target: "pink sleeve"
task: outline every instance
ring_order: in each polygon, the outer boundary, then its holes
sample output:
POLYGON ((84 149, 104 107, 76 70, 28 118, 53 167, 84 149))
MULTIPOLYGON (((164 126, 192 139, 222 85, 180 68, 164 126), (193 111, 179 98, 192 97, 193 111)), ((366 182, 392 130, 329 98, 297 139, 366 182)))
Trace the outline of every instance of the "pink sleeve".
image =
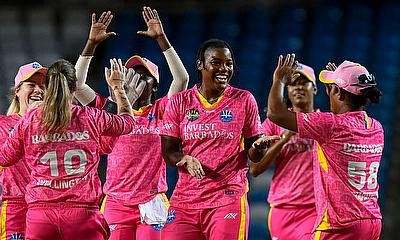
POLYGON ((1 147, 0 152, 0 166, 5 167, 13 165, 19 161, 24 155, 24 147, 23 140, 24 132, 23 127, 24 125, 22 120, 20 120, 14 127, 14 129, 10 136, 1 147))
POLYGON ((174 96, 172 96, 167 105, 163 116, 163 127, 161 131, 161 135, 174 136, 172 137, 180 138, 180 132, 179 128, 180 124, 179 117, 179 104, 178 99, 175 94, 174 96))
POLYGON ((335 121, 334 120, 334 114, 326 112, 319 112, 305 113, 297 112, 296 115, 298 129, 298 133, 300 138, 304 138, 313 139, 321 143, 328 142, 331 137, 333 130, 335 121))
POLYGON ((260 119, 258 111, 258 106, 254 97, 249 92, 247 97, 246 104, 246 114, 244 126, 243 130, 244 136, 247 139, 253 137, 257 135, 263 134, 263 130, 260 119))
POLYGON ((275 135, 279 135, 279 133, 277 133, 275 129, 276 129, 276 125, 274 125, 268 118, 262 123, 263 131, 264 135, 269 136, 275 135))
POLYGON ((97 125, 100 135, 109 136, 114 136, 116 137, 122 135, 127 134, 133 131, 135 121, 132 115, 126 114, 119 114, 117 115, 108 113, 106 111, 93 108, 88 108, 89 114, 92 118, 92 121, 97 125))
POLYGON ((112 152, 115 145, 118 139, 118 137, 102 136, 101 135, 100 142, 100 154, 110 154, 112 152))

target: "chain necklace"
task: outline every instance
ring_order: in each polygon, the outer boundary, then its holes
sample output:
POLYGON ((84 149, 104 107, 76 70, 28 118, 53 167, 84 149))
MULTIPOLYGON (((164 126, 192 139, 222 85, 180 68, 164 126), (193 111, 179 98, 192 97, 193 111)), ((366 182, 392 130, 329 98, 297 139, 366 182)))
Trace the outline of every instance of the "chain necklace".
POLYGON ((198 89, 199 94, 202 96, 203 96, 204 100, 205 98, 206 100, 209 104, 213 104, 218 101, 218 100, 221 96, 222 95, 223 95, 225 90, 220 94, 216 97, 214 98, 208 99, 203 95, 201 91, 202 91, 202 85, 200 85, 200 87, 198 89))

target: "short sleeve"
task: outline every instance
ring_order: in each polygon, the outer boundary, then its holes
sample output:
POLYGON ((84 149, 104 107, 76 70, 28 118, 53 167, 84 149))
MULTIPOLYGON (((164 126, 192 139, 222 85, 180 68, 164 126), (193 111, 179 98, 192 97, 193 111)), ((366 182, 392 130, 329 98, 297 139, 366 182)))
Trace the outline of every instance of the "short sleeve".
POLYGON ((331 138, 333 130, 335 126, 334 113, 320 112, 305 113, 297 112, 296 115, 298 129, 298 133, 300 138, 304 138, 313 139, 320 143, 325 143, 331 138))
POLYGON ((172 137, 181 138, 180 136, 180 132, 179 125, 180 127, 179 112, 179 99, 176 94, 169 100, 167 105, 166 106, 165 111, 163 117, 163 127, 161 131, 161 135, 172 136, 172 137))
POLYGON ((254 97, 249 93, 248 93, 246 101, 246 115, 243 129, 244 137, 247 139, 253 137, 257 135, 263 134, 263 130, 258 110, 258 106, 254 97))

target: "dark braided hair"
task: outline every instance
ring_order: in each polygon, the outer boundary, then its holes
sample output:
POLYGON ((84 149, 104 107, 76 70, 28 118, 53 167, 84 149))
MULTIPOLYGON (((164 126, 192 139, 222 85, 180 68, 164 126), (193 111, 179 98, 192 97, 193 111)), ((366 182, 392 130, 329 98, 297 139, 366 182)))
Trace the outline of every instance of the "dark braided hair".
MULTIPOLYGON (((196 58, 196 62, 198 60, 202 63, 204 64, 205 62, 205 51, 208 49, 222 48, 226 48, 229 50, 232 57, 233 63, 233 68, 235 73, 238 70, 232 49, 228 43, 222 40, 218 39, 210 39, 206 41, 202 43, 202 44, 198 50, 196 58)), ((197 69, 198 77, 198 78, 201 83, 202 77, 201 71, 196 68, 197 69)))

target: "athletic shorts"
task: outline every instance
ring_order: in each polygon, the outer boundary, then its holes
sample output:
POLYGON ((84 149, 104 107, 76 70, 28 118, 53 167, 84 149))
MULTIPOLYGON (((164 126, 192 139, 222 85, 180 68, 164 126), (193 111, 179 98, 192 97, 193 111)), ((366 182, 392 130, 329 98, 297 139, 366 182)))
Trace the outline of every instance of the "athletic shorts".
POLYGON ((268 218, 268 224, 270 232, 271 239, 276 240, 309 240, 312 233, 316 218, 316 211, 315 207, 305 208, 283 207, 271 207, 268 218))
POLYGON ((316 230, 310 239, 313 240, 353 240, 357 239, 368 240, 379 240, 380 235, 381 231, 382 225, 381 219, 363 219, 354 222, 354 224, 349 227, 338 229, 323 230, 323 231, 316 230))
POLYGON ((186 209, 171 207, 170 206, 169 217, 162 231, 161 235, 163 240, 244 240, 248 240, 249 213, 249 209, 246 194, 233 203, 225 206, 207 209, 186 209))
POLYGON ((23 240, 25 236, 26 222, 26 215, 28 208, 27 203, 23 200, 5 200, 1 206, 1 220, 0 218, 1 226, 1 239, 14 239, 23 240))

